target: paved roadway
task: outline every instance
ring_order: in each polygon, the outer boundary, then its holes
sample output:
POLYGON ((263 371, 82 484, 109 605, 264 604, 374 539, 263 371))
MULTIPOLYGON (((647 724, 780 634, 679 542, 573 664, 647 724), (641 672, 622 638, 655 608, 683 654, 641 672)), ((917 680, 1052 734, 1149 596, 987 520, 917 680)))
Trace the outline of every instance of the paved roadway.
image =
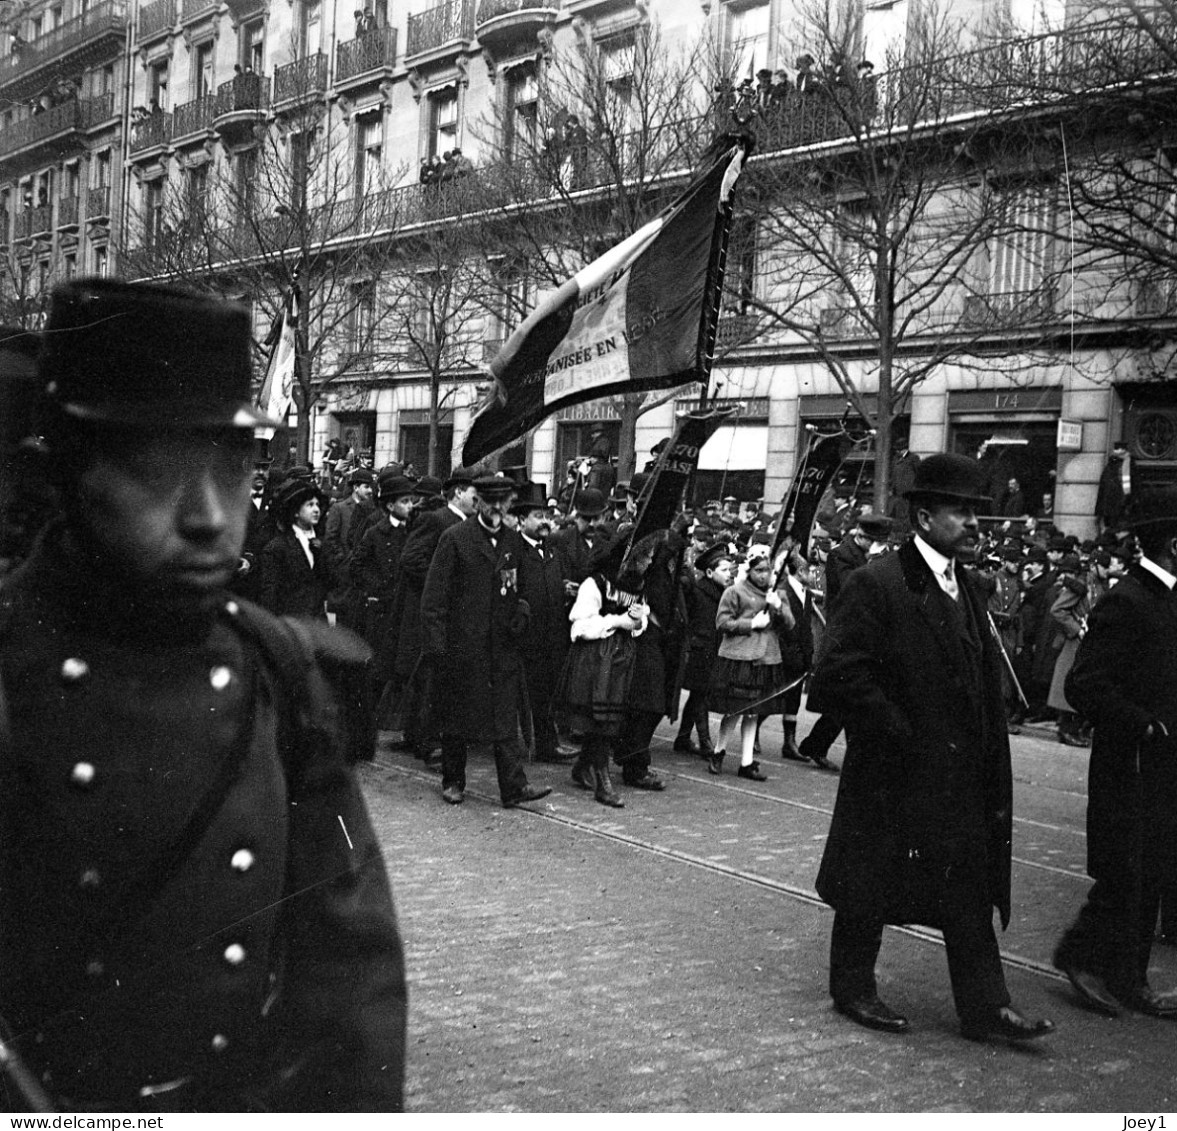
MULTIPOLYGON (((1060 1025, 1056 1036, 1029 1048, 972 1044, 959 1038, 940 937, 922 929, 888 929, 879 965, 880 994, 913 1022, 910 1034, 898 1037, 866 1031, 833 1013, 826 991, 829 912, 812 887, 837 786, 836 776, 780 759, 779 719, 764 727, 766 784, 708 775, 704 761, 670 751, 671 729, 661 727, 653 760, 670 785, 661 795, 623 789, 626 809, 607 810, 570 782, 566 766, 532 765, 531 781, 555 786, 551 796, 523 810, 502 810, 489 757, 472 755, 466 804, 453 808, 440 802, 439 780, 406 755, 382 753, 363 773, 369 804, 386 852, 406 942, 411 992, 407 1105, 413 1111, 1173 1112, 1177 1104, 1177 1025, 1134 1015, 1115 1021, 1082 1009, 1049 961, 1054 942, 1084 896, 1086 751, 1060 746, 1045 729, 1013 738, 1015 787, 1014 915, 1001 941, 1013 1002, 1029 1014, 1050 1016, 1060 1025)), ((1153 985, 1177 985, 1177 950, 1155 948, 1153 985)))

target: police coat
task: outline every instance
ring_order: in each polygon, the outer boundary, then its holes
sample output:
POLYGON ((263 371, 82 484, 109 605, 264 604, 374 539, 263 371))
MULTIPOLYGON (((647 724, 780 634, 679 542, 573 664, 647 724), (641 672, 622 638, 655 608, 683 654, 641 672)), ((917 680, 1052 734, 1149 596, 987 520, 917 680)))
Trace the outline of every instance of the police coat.
POLYGON ((846 725, 847 745, 832 822, 817 881, 819 895, 838 911, 880 918, 887 922, 938 925, 946 883, 961 885, 999 908, 1004 924, 1009 918, 1012 811, 1012 772, 1001 690, 1000 660, 984 619, 984 604, 969 574, 957 567, 960 603, 944 594, 913 542, 851 574, 833 612, 813 679, 815 691, 846 725))
POLYGON ((1141 873, 1169 882, 1177 872, 1177 653, 1177 599, 1159 578, 1135 564, 1091 612, 1088 629, 1065 684, 1067 700, 1094 724, 1088 782, 1087 840, 1088 872, 1092 878, 1128 883, 1141 873), (1171 738, 1143 738, 1150 724, 1161 722, 1171 738))
MULTIPOLYGON (((0 1009, 18 1035, 18 1050, 51 1092, 81 1110, 394 1110, 400 1108, 406 995, 402 954, 383 863, 355 778, 345 764, 335 699, 318 697, 323 669, 310 658, 295 688, 259 644, 258 624, 270 639, 278 622, 256 607, 227 598, 200 620, 149 615, 104 591, 59 554, 45 550, 0 592, 0 656, 13 740, 0 759, 0 1009), (325 705, 312 724, 300 713, 311 701, 325 705)), ((340 647, 345 662, 363 660, 362 645, 323 627, 319 648, 340 647)))
POLYGON ((500 527, 495 547, 477 518, 453 526, 442 534, 427 575, 421 603, 422 650, 432 663, 430 703, 433 724, 439 733, 475 742, 506 742, 516 737, 524 677, 520 638, 527 630, 528 608, 518 594, 519 534, 500 527))

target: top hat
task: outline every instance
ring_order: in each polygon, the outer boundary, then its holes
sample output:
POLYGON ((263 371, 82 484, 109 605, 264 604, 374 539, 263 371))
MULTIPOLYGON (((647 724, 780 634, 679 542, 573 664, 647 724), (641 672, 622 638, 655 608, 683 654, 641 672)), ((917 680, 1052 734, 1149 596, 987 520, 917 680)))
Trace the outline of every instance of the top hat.
POLYGON ((980 463, 973 459, 953 453, 937 453, 922 460, 915 467, 912 485, 904 494, 904 498, 928 498, 952 500, 979 506, 990 506, 992 500, 985 490, 985 477, 980 463))
POLYGON ((104 279, 84 279, 64 284, 54 289, 40 357, 40 368, 48 401, 70 418, 97 423, 183 429, 281 427, 282 423, 259 413, 250 402, 250 317, 244 307, 169 287, 125 283, 104 279))
POLYGON ((418 489, 415 483, 407 477, 389 469, 383 469, 377 478, 378 489, 378 497, 381 502, 389 501, 409 495, 417 494, 418 489))
POLYGON ((512 514, 524 515, 533 510, 547 510, 547 503, 546 484, 531 481, 526 481, 518 485, 515 499, 510 508, 512 514))
POLYGON ((573 500, 573 507, 579 515, 588 518, 598 517, 606 510, 606 502, 604 494, 600 490, 593 488, 585 488, 575 493, 573 500))
POLYGON ((504 476, 494 475, 485 475, 476 479, 473 484, 479 497, 487 502, 501 501, 515 492, 517 486, 513 480, 504 476))

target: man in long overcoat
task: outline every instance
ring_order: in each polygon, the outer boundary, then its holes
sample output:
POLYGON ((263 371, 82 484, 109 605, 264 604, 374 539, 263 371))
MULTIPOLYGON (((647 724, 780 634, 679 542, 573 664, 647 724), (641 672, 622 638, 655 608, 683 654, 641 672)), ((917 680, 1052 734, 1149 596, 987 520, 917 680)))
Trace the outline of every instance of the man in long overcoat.
POLYGON ((851 574, 834 609, 814 679, 815 694, 844 721, 849 740, 839 791, 817 883, 818 894, 835 909, 830 956, 830 991, 837 1009, 864 1026, 901 1033, 909 1023, 879 1000, 874 973, 884 924, 920 923, 943 931, 956 1009, 966 1038, 1023 1040, 1040 1037, 1054 1028, 1048 1021, 1029 1021, 1011 1007, 991 915, 996 906, 1006 926, 1010 912, 1012 774, 1001 687, 1000 659, 985 622, 984 602, 958 561, 974 554, 979 532, 974 508, 984 505, 980 465, 960 455, 935 455, 920 462, 909 498, 914 541, 851 574))
POLYGON ((527 631, 530 609, 517 590, 521 535, 503 525, 515 484, 499 475, 476 479, 477 515, 443 532, 427 575, 421 606, 422 651, 431 669, 430 709, 441 738, 443 799, 450 804, 460 804, 464 798, 468 744, 483 743, 493 747, 501 799, 505 808, 540 799, 552 790, 529 785, 523 767, 518 713, 525 679, 519 639, 527 631))
POLYGON ((1177 584, 1177 491, 1160 491, 1136 501, 1134 531, 1143 556, 1095 607, 1064 688, 1068 702, 1089 719, 1094 726, 1088 782, 1087 849, 1092 888, 1075 924, 1066 932, 1055 953, 1055 965, 1066 972, 1081 996, 1104 1013, 1117 1014, 1121 1005, 1156 1017, 1177 1018, 1177 991, 1156 992, 1148 983, 1148 968, 1162 891, 1177 873, 1177 584))

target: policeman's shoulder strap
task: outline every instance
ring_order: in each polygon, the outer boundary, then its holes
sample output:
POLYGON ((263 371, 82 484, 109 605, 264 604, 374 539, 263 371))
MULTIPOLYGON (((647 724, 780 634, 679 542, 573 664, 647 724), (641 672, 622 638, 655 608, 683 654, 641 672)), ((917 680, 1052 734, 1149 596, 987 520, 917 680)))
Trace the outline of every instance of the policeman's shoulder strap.
POLYGON ((367 692, 370 649, 359 637, 344 629, 331 627, 315 619, 274 615, 251 602, 237 598, 238 612, 234 620, 255 645, 278 678, 288 717, 301 741, 288 745, 284 752, 289 770, 297 770, 300 759, 315 749, 326 749, 349 762, 371 757, 375 744, 375 722, 367 692))

